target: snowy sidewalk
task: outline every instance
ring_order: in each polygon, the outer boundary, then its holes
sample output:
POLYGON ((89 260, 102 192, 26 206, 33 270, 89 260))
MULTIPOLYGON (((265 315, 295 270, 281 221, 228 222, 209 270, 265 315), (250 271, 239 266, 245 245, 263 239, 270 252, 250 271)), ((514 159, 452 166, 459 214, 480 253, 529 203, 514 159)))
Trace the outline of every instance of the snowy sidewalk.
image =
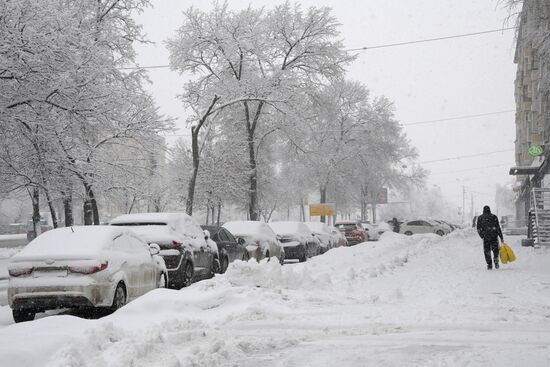
POLYGON ((55 366, 335 366, 550 366, 550 252, 519 247, 517 243, 511 243, 518 257, 516 262, 492 271, 486 271, 480 241, 473 232, 465 231, 442 238, 432 235, 406 237, 388 232, 381 241, 333 250, 306 263, 280 267, 276 262, 258 264, 253 262, 233 264, 225 275, 201 282, 181 291, 156 290, 131 303, 113 315, 97 320, 87 320, 65 315, 46 317, 32 322, 14 325, 9 307, 0 307, 0 366, 55 366))

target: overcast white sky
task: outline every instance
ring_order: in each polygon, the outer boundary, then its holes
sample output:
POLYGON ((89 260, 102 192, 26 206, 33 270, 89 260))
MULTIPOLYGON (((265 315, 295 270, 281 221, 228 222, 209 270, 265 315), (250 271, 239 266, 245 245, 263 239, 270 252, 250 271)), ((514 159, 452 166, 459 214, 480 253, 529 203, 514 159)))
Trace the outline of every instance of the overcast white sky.
MULTIPOLYGON (((403 123, 441 119, 511 110, 515 109, 514 96, 514 82, 516 67, 513 62, 514 46, 514 31, 506 31, 476 36, 365 51, 349 69, 348 77, 363 82, 374 95, 384 95, 395 102, 397 118, 403 123)), ((507 10, 497 7, 497 0, 385 0, 341 1, 302 0, 302 6, 330 6, 341 23, 341 34, 347 47, 354 48, 453 35, 501 28, 506 26, 507 10)), ((514 112, 488 116, 405 127, 412 143, 419 150, 419 162, 504 150, 512 150, 515 137, 514 112)), ((511 182, 508 170, 514 161, 513 151, 469 158, 422 164, 431 171, 428 185, 439 185, 447 198, 458 206, 462 206, 462 184, 467 188, 467 212, 469 211, 470 195, 474 197, 476 212, 485 204, 494 205, 494 185, 511 182)), ((163 44, 164 40, 172 36, 182 21, 181 11, 190 6, 205 9, 212 7, 209 1, 156 0, 154 8, 149 9, 138 18, 153 45, 140 46, 138 61, 141 66, 168 64, 168 54, 163 44)), ((167 69, 149 70, 151 90, 164 114, 180 119, 177 125, 185 135, 184 112, 176 97, 184 82, 183 78, 167 69)), ((270 7, 274 1, 258 0, 254 1, 229 0, 230 7, 241 8, 249 5, 270 7)))

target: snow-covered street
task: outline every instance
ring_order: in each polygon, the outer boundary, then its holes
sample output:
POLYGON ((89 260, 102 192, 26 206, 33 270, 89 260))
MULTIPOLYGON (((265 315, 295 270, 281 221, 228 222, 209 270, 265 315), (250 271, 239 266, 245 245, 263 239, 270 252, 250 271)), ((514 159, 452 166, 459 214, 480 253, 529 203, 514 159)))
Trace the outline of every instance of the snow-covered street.
POLYGON ((550 252, 542 249, 521 248, 516 239, 508 238, 518 257, 516 262, 491 271, 486 271, 480 241, 474 231, 456 231, 448 236, 425 235, 408 237, 387 232, 379 242, 364 243, 353 247, 334 249, 305 263, 281 266, 277 263, 234 262, 225 274, 178 291, 163 289, 153 291, 132 302, 114 314, 97 320, 90 320, 68 315, 51 316, 15 325, 8 306, 0 307, 0 366, 21 366, 289 366, 549 366, 550 360, 550 252))

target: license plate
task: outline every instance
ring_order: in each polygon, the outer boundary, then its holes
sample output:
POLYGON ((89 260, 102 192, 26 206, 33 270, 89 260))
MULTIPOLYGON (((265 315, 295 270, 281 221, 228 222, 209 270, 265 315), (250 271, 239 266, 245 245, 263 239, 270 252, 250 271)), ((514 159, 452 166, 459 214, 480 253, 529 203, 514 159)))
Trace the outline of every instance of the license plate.
POLYGON ((67 270, 53 270, 49 271, 41 270, 36 270, 32 273, 34 277, 66 277, 68 274, 67 270))

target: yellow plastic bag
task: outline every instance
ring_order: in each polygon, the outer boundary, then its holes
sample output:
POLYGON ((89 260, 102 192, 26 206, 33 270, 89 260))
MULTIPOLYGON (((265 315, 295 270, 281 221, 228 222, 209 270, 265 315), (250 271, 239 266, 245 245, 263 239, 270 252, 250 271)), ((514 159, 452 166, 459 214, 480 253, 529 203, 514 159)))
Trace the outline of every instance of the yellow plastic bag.
POLYGON ((509 246, 505 244, 502 244, 499 250, 500 257, 501 261, 501 263, 505 264, 509 262, 508 252, 505 246, 509 246))
POLYGON ((503 243, 501 248, 505 248, 505 250, 507 254, 507 260, 508 262, 512 262, 516 260, 516 257, 511 247, 505 243, 503 243))

